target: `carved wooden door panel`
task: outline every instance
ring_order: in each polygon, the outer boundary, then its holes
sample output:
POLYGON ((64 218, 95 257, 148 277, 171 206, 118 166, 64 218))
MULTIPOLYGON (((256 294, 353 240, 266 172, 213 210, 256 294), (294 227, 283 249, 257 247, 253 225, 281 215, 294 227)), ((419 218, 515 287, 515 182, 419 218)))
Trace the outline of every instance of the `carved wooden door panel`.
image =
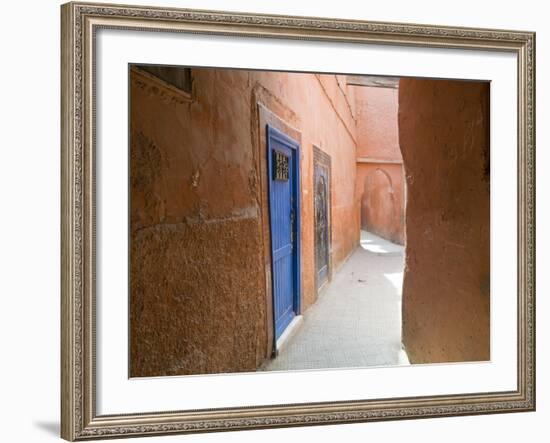
POLYGON ((328 197, 329 193, 328 184, 328 170, 321 165, 315 164, 315 171, 314 198, 315 222, 315 252, 316 256, 317 288, 321 287, 324 282, 328 279, 329 261, 329 204, 328 197))

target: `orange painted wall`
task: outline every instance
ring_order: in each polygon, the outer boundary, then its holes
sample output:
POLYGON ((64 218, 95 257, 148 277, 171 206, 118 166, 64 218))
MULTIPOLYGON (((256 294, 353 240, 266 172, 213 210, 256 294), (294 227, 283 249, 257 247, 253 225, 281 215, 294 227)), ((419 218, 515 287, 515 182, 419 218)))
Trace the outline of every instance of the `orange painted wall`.
POLYGON ((362 87, 354 86, 357 108, 357 136, 358 140, 357 153, 358 157, 368 157, 387 160, 402 161, 401 151, 399 146, 398 115, 398 89, 377 87, 362 87))
POLYGON ((489 83, 422 79, 401 79, 399 91, 399 128, 408 188, 406 261, 403 291, 403 340, 410 360, 414 363, 424 363, 489 360, 490 356, 490 196, 489 83))
POLYGON ((358 215, 362 229, 376 234, 395 243, 403 245, 405 241, 405 186, 403 164, 398 164, 357 163, 357 190, 359 215, 358 215))
MULTIPOLYGON (((331 156, 332 164, 331 204, 332 210, 332 259, 335 270, 348 257, 358 243, 358 223, 356 219, 355 178, 356 135, 354 90, 346 85, 345 76, 310 74, 255 72, 250 72, 251 83, 268 91, 268 97, 263 100, 281 102, 291 116, 285 119, 301 133, 302 237, 302 275, 303 299, 306 307, 313 303, 316 297, 314 285, 313 214, 313 144, 331 156)), ((267 107, 273 109, 278 106, 268 104, 267 107)))
POLYGON ((354 87, 357 112, 357 170, 356 193, 358 212, 357 216, 363 229, 399 244, 404 244, 405 196, 405 186, 401 152, 399 145, 398 116, 398 89, 371 87, 354 87))
POLYGON ((266 296, 270 270, 263 266, 266 247, 265 231, 269 221, 262 215, 262 203, 267 191, 261 171, 265 169, 266 147, 259 143, 258 102, 300 134, 302 218, 301 239, 302 309, 306 310, 315 300, 313 225, 313 143, 332 156, 332 261, 336 269, 359 243, 359 229, 355 194, 356 154, 355 99, 343 76, 214 69, 192 69, 193 97, 191 101, 139 73, 131 72, 131 300, 130 304, 131 376, 143 376, 247 371, 255 370, 266 356, 266 296))

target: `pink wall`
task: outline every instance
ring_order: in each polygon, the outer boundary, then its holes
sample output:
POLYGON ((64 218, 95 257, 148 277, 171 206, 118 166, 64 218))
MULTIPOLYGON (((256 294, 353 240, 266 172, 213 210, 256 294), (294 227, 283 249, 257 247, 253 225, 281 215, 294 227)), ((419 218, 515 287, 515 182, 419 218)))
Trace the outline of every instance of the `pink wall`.
POLYGON ((357 106, 357 137, 358 141, 357 152, 357 157, 369 157, 378 159, 403 161, 399 147, 398 118, 398 89, 375 87, 354 87, 357 106))
POLYGON ((404 244, 405 187, 401 151, 399 145, 398 120, 398 90, 390 88, 354 86, 357 112, 357 172, 356 191, 357 205, 359 209, 358 217, 362 228, 394 242, 404 244))
POLYGON ((405 222, 405 189, 403 164, 357 163, 357 189, 360 225, 362 229, 376 234, 395 243, 404 244, 405 222))

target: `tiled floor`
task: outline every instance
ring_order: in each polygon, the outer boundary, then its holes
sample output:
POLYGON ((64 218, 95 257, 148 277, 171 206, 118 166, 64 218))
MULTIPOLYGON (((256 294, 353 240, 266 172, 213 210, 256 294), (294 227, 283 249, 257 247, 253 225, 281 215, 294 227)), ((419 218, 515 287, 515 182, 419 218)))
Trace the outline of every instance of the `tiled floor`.
POLYGON ((288 341, 277 357, 269 362, 262 370, 289 370, 399 365, 409 364, 407 357, 401 346, 401 299, 403 272, 404 248, 362 230, 360 244, 321 293, 316 303, 305 312, 302 325, 288 341))

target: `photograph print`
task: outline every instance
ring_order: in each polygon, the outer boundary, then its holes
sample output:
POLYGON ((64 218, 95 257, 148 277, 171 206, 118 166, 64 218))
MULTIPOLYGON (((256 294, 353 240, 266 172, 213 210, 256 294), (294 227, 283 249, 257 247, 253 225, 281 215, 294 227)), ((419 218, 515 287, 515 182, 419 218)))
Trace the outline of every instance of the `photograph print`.
POLYGON ((128 69, 129 83, 129 333, 129 377, 147 377, 352 368, 490 361, 490 143, 489 118, 490 82, 483 81, 373 76, 339 73, 291 72, 181 66, 131 64, 128 69))

